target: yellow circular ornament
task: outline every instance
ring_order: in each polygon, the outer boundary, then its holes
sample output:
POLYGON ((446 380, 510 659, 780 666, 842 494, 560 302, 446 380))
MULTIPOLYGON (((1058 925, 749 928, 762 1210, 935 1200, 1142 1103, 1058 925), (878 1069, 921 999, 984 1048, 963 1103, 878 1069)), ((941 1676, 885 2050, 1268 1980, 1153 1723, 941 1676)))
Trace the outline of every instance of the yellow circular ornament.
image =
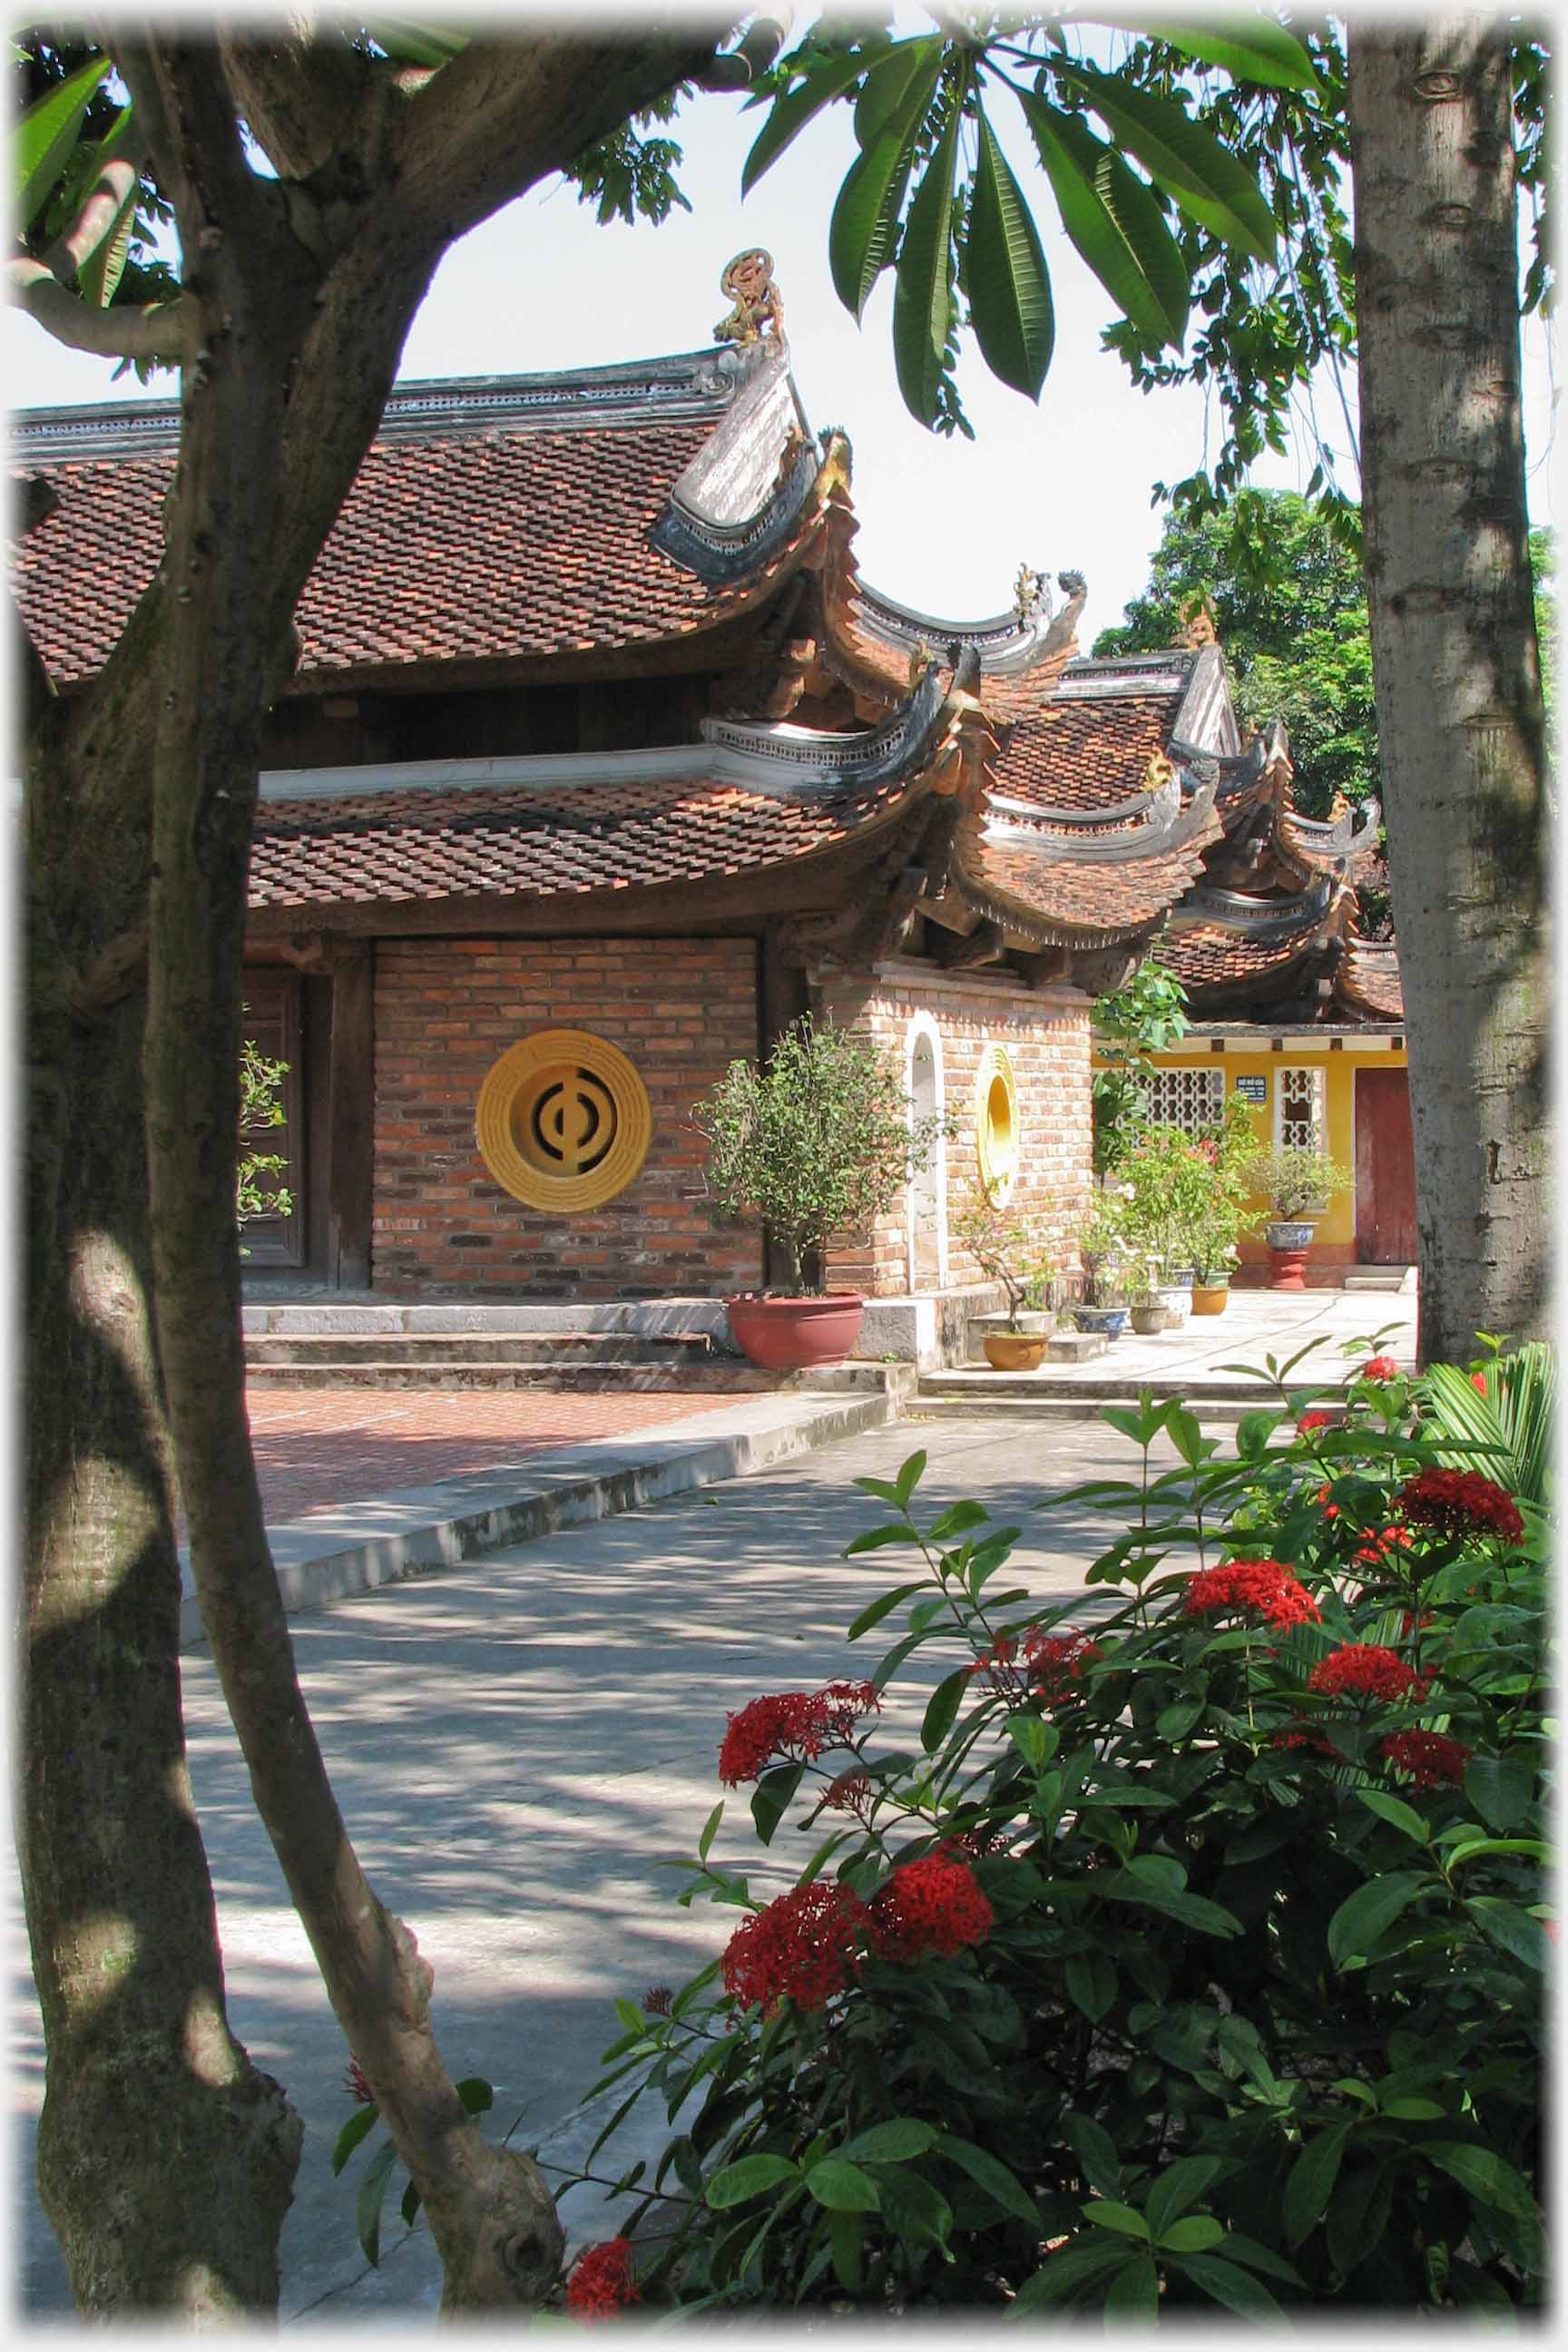
POLYGON ((645 1159, 651 1135, 651 1111, 646 1087, 626 1055, 604 1039, 581 1030, 553 1029, 536 1033, 508 1050, 489 1069, 479 1092, 477 1117, 477 1146, 493 1179, 515 1198, 531 1207, 563 1213, 598 1206, 615 1197, 634 1179, 645 1159))
POLYGON ((1015 1075, 1006 1049, 993 1043, 984 1049, 977 1074, 975 1094, 976 1147, 982 1192, 995 1207, 1005 1206, 1013 1191, 1019 1158, 1017 1098, 1015 1075))

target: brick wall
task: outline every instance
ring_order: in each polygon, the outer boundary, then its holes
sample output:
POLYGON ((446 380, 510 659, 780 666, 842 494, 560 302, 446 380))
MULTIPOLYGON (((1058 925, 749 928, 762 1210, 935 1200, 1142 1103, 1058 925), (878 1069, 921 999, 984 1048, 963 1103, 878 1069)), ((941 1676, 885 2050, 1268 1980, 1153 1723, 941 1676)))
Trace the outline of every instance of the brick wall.
POLYGON ((714 1226, 705 1202, 702 1140, 687 1124, 693 1107, 735 1056, 754 1057, 757 1036, 755 946, 750 940, 463 940, 379 941, 376 953, 376 1043, 373 1283, 385 1296, 596 1299, 673 1294, 714 1296, 761 1282, 761 1249, 753 1231, 714 1226), (584 1027, 616 1045, 637 1066, 650 1097, 653 1138, 638 1176, 602 1208, 558 1218, 523 1205, 494 1182, 476 1149, 475 1116, 481 1082, 501 1053, 538 1028, 584 1027))
MULTIPOLYGON (((1051 1248, 1071 1272, 1078 1270, 1077 1233, 1091 1182, 1091 1131, 1089 1000, 1071 989, 1030 990, 977 977, 929 971, 911 960, 881 967, 873 977, 825 981, 812 992, 821 1013, 841 1026, 856 1026, 891 1051, 905 1069, 910 1019, 919 1011, 930 1013, 940 1034, 944 1106, 956 1116, 955 1131, 945 1144, 949 1286, 982 1280, 979 1267, 958 1245, 953 1228, 978 1188, 973 1093, 980 1060, 988 1044, 1006 1048, 1016 1083, 1019 1137, 1018 1171, 1008 1207, 1033 1222, 1042 1248, 1051 1248)), ((906 1204, 901 1198, 866 1246, 834 1253, 827 1271, 833 1285, 895 1296, 909 1289, 906 1204)))

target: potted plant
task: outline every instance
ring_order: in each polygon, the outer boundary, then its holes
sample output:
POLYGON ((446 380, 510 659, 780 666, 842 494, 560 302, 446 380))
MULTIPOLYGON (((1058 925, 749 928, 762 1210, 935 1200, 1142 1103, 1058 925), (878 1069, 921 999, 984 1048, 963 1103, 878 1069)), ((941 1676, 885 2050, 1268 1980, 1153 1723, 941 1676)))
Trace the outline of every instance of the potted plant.
POLYGON ((1265 1238, 1271 1255, 1270 1287, 1302 1290, 1307 1253, 1312 1240, 1313 1222, 1335 1196, 1350 1187, 1351 1172, 1325 1153, 1303 1148, 1289 1148, 1258 1155, 1249 1168, 1253 1181, 1268 1196, 1274 1213, 1265 1228, 1265 1238))
POLYGON ((955 1223, 955 1235, 986 1276, 1002 1286, 1007 1302, 1004 1328, 984 1333, 983 1347, 991 1368, 1006 1371, 1038 1370, 1047 1344, 1050 1328, 1026 1330, 1022 1318, 1035 1293, 1047 1286, 1056 1272, 1053 1260, 1039 1257, 1028 1223, 997 1204, 995 1185, 977 1195, 955 1223))
POLYGON ((1078 1329, 1116 1339, 1125 1329, 1129 1314, 1124 1294, 1132 1252, 1126 1229, 1130 1186, 1097 1188, 1080 1231, 1080 1251, 1085 1275, 1084 1302, 1073 1309, 1078 1329))
POLYGON ((862 1239, 892 1205, 910 1176, 928 1165, 945 1124, 939 1116, 911 1119, 910 1097, 890 1058, 868 1038, 804 1016, 778 1037, 765 1070, 737 1059, 698 1108, 694 1122, 708 1142, 707 1185, 719 1221, 759 1215, 785 1263, 786 1280, 780 1287, 726 1299, 731 1332, 742 1351, 763 1369, 783 1370, 842 1360, 856 1345, 865 1302, 859 1293, 826 1293, 807 1284, 806 1272, 832 1239, 862 1239))
POLYGON ((1129 1275, 1125 1286, 1132 1331, 1142 1336, 1154 1336, 1165 1330, 1172 1319, 1169 1307, 1146 1266, 1129 1275))
POLYGON ((1191 1311, 1194 1316, 1216 1315, 1224 1311, 1228 1300, 1231 1273, 1238 1255, 1235 1243, 1230 1243, 1218 1254, 1212 1256, 1205 1253, 1195 1272, 1191 1299, 1191 1311))

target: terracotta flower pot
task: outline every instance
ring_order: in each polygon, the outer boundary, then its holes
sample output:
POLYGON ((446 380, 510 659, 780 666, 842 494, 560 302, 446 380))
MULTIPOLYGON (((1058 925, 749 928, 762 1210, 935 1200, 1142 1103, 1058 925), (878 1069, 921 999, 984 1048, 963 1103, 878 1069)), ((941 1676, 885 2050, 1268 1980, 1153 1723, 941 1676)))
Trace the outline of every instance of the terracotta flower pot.
POLYGON ((865 1299, 858 1294, 836 1294, 819 1297, 766 1297, 747 1294, 725 1299, 731 1329, 737 1345, 753 1364, 763 1370, 795 1370, 843 1360, 854 1347, 860 1329, 865 1299))
POLYGON ((1229 1296, 1228 1284, 1208 1285, 1195 1284, 1192 1295, 1192 1312, 1193 1316, 1216 1315, 1224 1312, 1229 1296))
POLYGON ((983 1344, 987 1360, 993 1369, 1002 1371, 1032 1371, 1039 1368, 1047 1344, 1047 1335, 1021 1332, 996 1332, 985 1334, 983 1344))

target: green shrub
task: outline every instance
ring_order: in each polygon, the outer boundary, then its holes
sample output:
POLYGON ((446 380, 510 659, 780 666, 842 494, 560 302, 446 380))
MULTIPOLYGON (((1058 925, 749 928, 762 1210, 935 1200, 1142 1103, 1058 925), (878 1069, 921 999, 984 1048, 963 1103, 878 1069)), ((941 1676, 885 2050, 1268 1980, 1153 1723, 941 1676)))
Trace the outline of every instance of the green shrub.
POLYGON ((1110 2319, 1219 2305, 1250 2319, 1324 2305, 1504 2312, 1539 2301, 1542 1973, 1552 1928, 1543 1895, 1542 1526, 1486 1474, 1503 1456, 1425 1432, 1443 1381, 1412 1383, 1380 1356, 1325 1410, 1291 1360, 1224 1455, 1176 1402, 1106 1413, 1142 1453, 1140 1475, 1056 1496, 1121 1522, 1072 1605, 1038 1608, 1005 1572, 1017 1535, 971 1500, 923 1517, 917 1453, 894 1482, 858 1481, 885 1511, 848 1549, 908 1550, 909 1575, 859 1612, 847 1638, 898 1634, 867 1680, 760 1698, 729 1720, 721 1761, 767 1846, 789 1825, 811 1848, 794 1889, 765 1904, 718 1849, 725 1806, 710 1815, 679 1900, 708 1897, 742 1914, 721 1956, 676 1995, 623 2017, 601 2086, 659 2096, 679 2126, 652 2174, 632 2168, 626 2230, 649 2305, 1102 2307, 1110 2319), (927 1658, 935 1671, 914 1747, 884 1742, 878 1717, 900 1670, 927 1658))

